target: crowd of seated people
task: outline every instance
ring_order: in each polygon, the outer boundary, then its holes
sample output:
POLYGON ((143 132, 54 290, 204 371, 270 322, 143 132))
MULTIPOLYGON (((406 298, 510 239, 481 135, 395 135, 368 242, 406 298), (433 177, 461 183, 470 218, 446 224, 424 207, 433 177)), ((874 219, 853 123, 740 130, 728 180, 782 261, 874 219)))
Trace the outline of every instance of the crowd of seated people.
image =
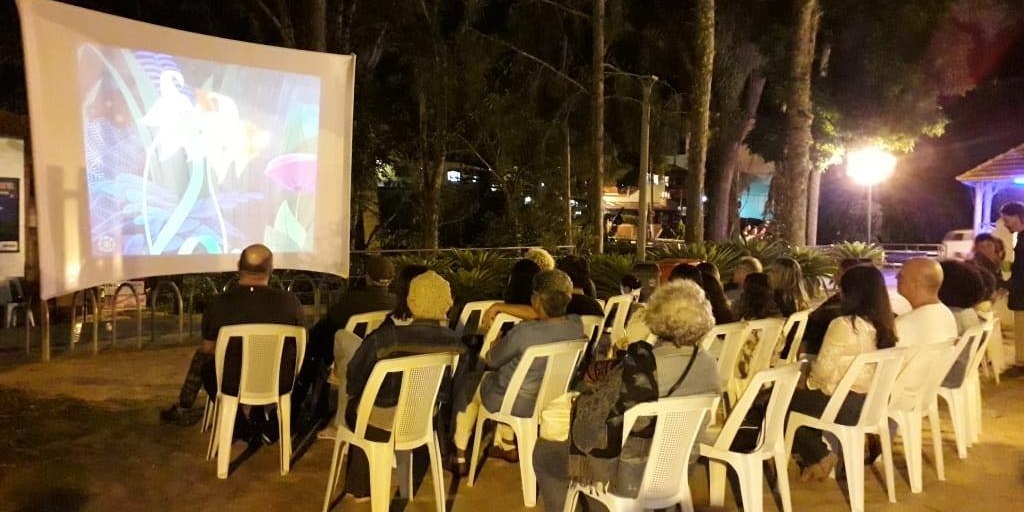
MULTIPOLYGON (((324 389, 310 389, 331 366, 339 387, 338 412, 316 411, 318 417, 354 427, 356 411, 373 368, 379 360, 431 352, 463 353, 439 399, 450 406, 450 414, 439 414, 437 425, 451 447, 448 469, 464 476, 469 468, 467 455, 480 407, 499 410, 512 376, 529 347, 584 339, 580 316, 605 314, 595 297, 587 260, 572 255, 556 260, 544 250, 531 250, 513 264, 502 301, 490 307, 469 335, 460 340, 449 327, 454 303, 449 282, 424 266, 409 265, 397 271, 386 258, 367 259, 365 284, 343 293, 309 332, 308 345, 293 395, 296 411, 310 392, 323 393, 324 389), (482 333, 500 312, 521 318, 481 355, 473 337, 482 333), (344 334, 344 326, 354 314, 390 310, 384 322, 361 338, 344 334)), ((638 424, 624 445, 621 438, 622 416, 631 406, 663 397, 722 393, 715 357, 701 350, 700 343, 716 324, 781 317, 810 307, 800 266, 795 260, 780 257, 763 272, 760 262, 750 257, 742 259, 730 282, 738 286, 731 302, 714 264, 676 265, 665 284, 628 274, 620 282, 620 293, 633 297, 624 337, 609 341, 611 349, 605 357, 586 360, 570 417, 567 439, 540 439, 533 452, 533 462, 545 510, 561 510, 569 482, 601 483, 619 496, 635 496, 642 472, 630 471, 630 465, 643 465, 652 429, 647 423, 638 424)), ((820 416, 856 355, 895 346, 914 346, 952 339, 982 321, 977 311, 996 293, 993 279, 986 279, 985 264, 923 259, 908 260, 899 273, 897 291, 909 306, 904 315, 894 315, 883 276, 875 266, 863 260, 843 260, 835 277, 838 290, 810 313, 800 352, 815 356, 804 381, 793 396, 790 410, 820 416)), ((161 415, 167 422, 182 423, 203 382, 212 395, 210 367, 217 326, 230 324, 236 311, 214 306, 204 319, 204 345, 197 351, 179 402, 161 415)), ((266 290, 270 268, 269 252, 257 248, 243 255, 239 267, 244 279, 227 297, 245 302, 266 296, 284 323, 302 323, 289 297, 266 290)), ((818 431, 806 427, 797 432, 793 450, 805 481, 825 478, 838 461, 818 431)), ((347 465, 345 491, 359 501, 369 498, 369 468, 365 455, 353 447, 347 465)), ((513 414, 530 414, 546 369, 544 361, 535 361, 514 401, 513 414)), ((869 370, 858 377, 836 417, 841 424, 857 421, 871 377, 869 370)), ((393 416, 401 383, 397 377, 386 380, 374 402, 375 418, 393 416)), ((511 429, 498 427, 490 456, 517 462, 517 446, 511 429)), ((391 433, 371 424, 366 433, 371 440, 386 440, 391 433)), ((946 381, 962 381, 966 361, 958 361, 946 381)), ((320 432, 322 438, 333 438, 334 424, 320 432)))

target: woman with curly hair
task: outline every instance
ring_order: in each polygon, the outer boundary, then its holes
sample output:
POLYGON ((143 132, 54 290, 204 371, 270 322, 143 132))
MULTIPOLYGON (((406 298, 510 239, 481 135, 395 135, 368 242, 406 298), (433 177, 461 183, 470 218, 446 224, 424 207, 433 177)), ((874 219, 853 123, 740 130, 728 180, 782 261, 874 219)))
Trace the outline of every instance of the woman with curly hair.
POLYGON ((698 344, 715 324, 711 306, 702 289, 691 280, 677 280, 661 286, 650 297, 647 308, 637 313, 657 338, 653 345, 644 340, 635 341, 617 354, 614 364, 588 382, 573 404, 568 438, 560 440, 539 439, 534 451, 534 468, 546 511, 562 511, 570 481, 600 485, 619 496, 636 497, 648 453, 650 439, 653 434, 653 424, 635 427, 624 444, 622 438, 623 415, 630 408, 640 403, 655 401, 662 397, 720 393, 716 360, 700 350, 698 344))

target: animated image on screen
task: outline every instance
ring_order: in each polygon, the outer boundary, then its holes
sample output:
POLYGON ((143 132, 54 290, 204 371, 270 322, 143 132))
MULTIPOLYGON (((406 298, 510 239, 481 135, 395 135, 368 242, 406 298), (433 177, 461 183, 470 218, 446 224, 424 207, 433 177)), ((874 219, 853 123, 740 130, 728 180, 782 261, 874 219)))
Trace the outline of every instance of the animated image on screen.
POLYGON ((320 82, 317 77, 133 50, 88 44, 78 47, 78 77, 81 96, 92 251, 93 256, 124 255, 215 254, 237 252, 250 243, 262 242, 276 252, 310 252, 313 248, 320 82))

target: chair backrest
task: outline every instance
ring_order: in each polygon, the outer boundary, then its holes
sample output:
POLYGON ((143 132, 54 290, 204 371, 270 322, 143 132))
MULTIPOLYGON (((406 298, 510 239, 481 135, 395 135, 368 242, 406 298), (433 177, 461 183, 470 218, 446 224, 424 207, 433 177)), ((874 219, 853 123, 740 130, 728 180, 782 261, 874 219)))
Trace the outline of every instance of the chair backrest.
POLYGON ((458 355, 450 351, 379 360, 375 365, 360 399, 354 432, 358 437, 363 438, 380 388, 388 375, 394 373, 402 373, 401 384, 398 400, 389 430, 395 434, 391 439, 398 447, 407 444, 417 445, 432 436, 436 398, 447 367, 457 367, 458 355))
POLYGON ((791 363, 797 361, 802 347, 802 340, 804 335, 811 310, 804 310, 795 312, 787 318, 782 329, 782 334, 786 339, 790 340, 789 351, 786 355, 786 360, 791 363))
POLYGON ((604 307, 604 313, 603 330, 610 333, 612 342, 624 336, 625 326, 631 305, 635 297, 631 294, 623 294, 610 297, 604 307))
POLYGON ((276 324, 255 324, 226 325, 219 330, 215 351, 215 364, 218 386, 221 393, 237 397, 241 403, 255 405, 275 403, 281 395, 289 394, 304 356, 306 341, 306 331, 304 327, 276 324), (223 378, 225 374, 225 361, 230 358, 232 365, 240 364, 238 388, 225 389, 223 378), (287 346, 294 346, 294 359, 284 357, 287 346), (291 371, 282 374, 282 369, 291 371))
POLYGON ((639 418, 656 417, 656 424, 639 490, 638 499, 644 501, 643 509, 665 508, 674 504, 681 497, 687 494, 682 486, 688 486, 688 468, 690 456, 696 440, 703 429, 706 419, 716 403, 717 395, 699 395, 695 396, 670 397, 636 405, 625 412, 622 438, 625 443, 639 418))
POLYGON ((981 325, 981 329, 982 333, 980 337, 972 346, 972 354, 967 367, 967 376, 975 377, 984 358, 986 353, 987 346, 992 337, 992 333, 995 327, 995 319, 986 319, 981 325))
MULTIPOLYGON (((962 348, 954 345, 954 338, 942 342, 927 344, 909 348, 904 366, 898 376, 889 405, 891 409, 897 410, 910 411, 916 408, 921 411, 928 409, 936 392, 951 368, 962 348)), ((979 337, 981 332, 980 325, 977 329, 979 337)))
POLYGON ((758 372, 771 366, 773 358, 781 349, 783 343, 782 334, 787 319, 781 318, 766 318, 747 322, 743 342, 747 342, 756 332, 758 339, 758 343, 751 357, 750 366, 746 380, 758 372))
POLYGON ((701 344, 702 349, 707 353, 717 358, 719 375, 721 380, 721 388, 725 389, 734 371, 743 343, 746 322, 741 321, 717 325, 707 334, 701 344))
POLYGON ((463 308, 461 312, 457 323, 454 329, 456 336, 460 338, 465 335, 467 327, 472 326, 479 326, 481 319, 488 308, 497 303, 502 302, 495 300, 480 301, 468 302, 463 308))
POLYGON ((834 423, 841 408, 854 383, 862 372, 873 366, 872 378, 857 425, 862 427, 879 425, 883 418, 887 417, 887 406, 898 375, 907 356, 908 349, 896 347, 859 354, 855 358, 838 384, 821 417, 823 421, 834 423))
POLYGON ((370 333, 378 328, 385 320, 390 311, 382 310, 352 315, 348 320, 345 326, 345 330, 352 333, 361 338, 363 338, 370 333))
POLYGON ((493 343, 502 336, 502 333, 506 331, 509 327, 513 326, 521 322, 521 318, 505 313, 499 313, 495 318, 487 332, 484 336, 481 347, 480 357, 484 357, 493 343))
POLYGON ((516 368, 510 380, 503 399, 500 412, 504 414, 512 415, 514 405, 527 374, 535 360, 542 359, 546 360, 544 375, 531 416, 535 420, 550 401, 566 392, 587 344, 586 339, 578 339, 548 343, 527 348, 516 368))
POLYGON ((783 442, 785 419, 791 399, 801 375, 801 363, 790 363, 785 365, 763 370, 754 375, 742 396, 739 399, 729 415, 715 443, 716 448, 728 450, 759 393, 768 385, 772 388, 759 436, 758 450, 765 448, 778 448, 778 446, 767 446, 771 443, 783 442))
POLYGON ((595 315, 581 315, 580 317, 583 327, 583 331, 586 337, 590 340, 592 344, 596 345, 600 338, 600 331, 603 321, 603 317, 595 315))

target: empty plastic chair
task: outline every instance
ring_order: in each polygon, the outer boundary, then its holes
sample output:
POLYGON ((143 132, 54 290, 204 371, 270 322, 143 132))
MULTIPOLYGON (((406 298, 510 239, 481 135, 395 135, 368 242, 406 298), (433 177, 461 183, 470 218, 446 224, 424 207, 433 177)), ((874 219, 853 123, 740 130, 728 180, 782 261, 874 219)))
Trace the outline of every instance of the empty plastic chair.
POLYGON ((436 353, 382 360, 377 362, 360 399, 354 430, 350 429, 341 421, 338 425, 322 512, 329 510, 334 492, 340 479, 342 463, 351 444, 365 451, 369 464, 371 491, 371 511, 387 512, 390 502, 392 469, 397 458, 400 494, 405 498, 412 499, 412 450, 426 445, 430 461, 437 512, 445 512, 445 490, 439 440, 433 426, 433 421, 438 392, 447 368, 457 366, 458 355, 451 353, 436 353), (366 433, 380 388, 386 377, 393 373, 400 373, 402 382, 397 404, 388 425, 373 424, 392 433, 387 441, 379 442, 366 439, 366 433))
POLYGON ((786 449, 784 434, 785 419, 793 393, 800 377, 801 363, 794 363, 761 371, 752 380, 725 423, 713 445, 700 444, 700 454, 710 459, 709 473, 710 495, 710 504, 715 507, 723 507, 726 482, 726 463, 735 471, 738 477, 744 512, 761 512, 763 508, 762 497, 763 465, 765 461, 773 461, 775 465, 780 496, 784 512, 792 511, 787 469, 789 453, 786 449), (730 448, 744 420, 761 390, 768 386, 772 388, 762 425, 758 446, 751 453, 731 452, 730 448))
POLYGON ((239 405, 277 405, 280 436, 280 463, 282 476, 289 472, 291 453, 290 416, 292 387, 304 354, 306 339, 306 331, 303 327, 274 324, 242 324, 222 327, 219 332, 215 352, 215 362, 218 390, 215 408, 217 419, 211 435, 211 447, 208 451, 208 459, 216 452, 218 478, 227 479, 235 419, 239 405), (237 382, 224 382, 226 359, 230 350, 232 365, 241 365, 237 382))
POLYGON ((573 512, 579 495, 585 494, 605 505, 612 512, 637 511, 670 508, 679 505, 683 512, 693 512, 693 505, 689 485, 689 459, 697 437, 701 433, 705 420, 715 406, 716 395, 700 395, 696 396, 662 398, 657 401, 636 405, 625 412, 622 439, 625 444, 638 418, 656 417, 656 424, 637 498, 625 498, 606 492, 597 492, 592 488, 571 484, 565 502, 564 512, 573 512))
POLYGON ((877 434, 882 438, 883 458, 889 502, 895 502, 894 472, 886 411, 895 382, 907 353, 905 348, 891 348, 861 354, 856 357, 837 386, 820 418, 797 412, 791 412, 786 430, 786 451, 791 454, 795 432, 800 428, 809 427, 832 433, 838 440, 842 450, 850 499, 850 504, 852 512, 864 512, 864 447, 866 434, 877 434), (857 424, 850 426, 836 423, 836 418, 856 379, 870 364, 875 367, 857 424))
POLYGON ((811 310, 805 310, 796 312, 789 316, 786 320, 782 330, 782 334, 789 342, 789 352, 785 355, 788 363, 796 362, 799 358, 802 346, 802 342, 811 310))
POLYGON ((967 330, 961 337, 959 345, 969 354, 963 381, 958 386, 952 387, 939 386, 937 395, 946 402, 952 422, 958 457, 964 459, 967 455, 967 449, 975 440, 980 427, 977 423, 980 423, 980 385, 978 373, 978 368, 984 355, 987 343, 984 324, 967 330))
POLYGON ((736 371, 739 360, 739 355, 729 376, 729 383, 726 389, 729 395, 730 403, 734 403, 744 391, 749 381, 757 372, 770 367, 773 358, 781 346, 781 334, 786 320, 780 318, 766 318, 746 322, 744 332, 741 336, 741 346, 740 353, 742 353, 742 347, 751 342, 751 338, 756 337, 757 342, 749 361, 745 376, 738 376, 736 371))
POLYGON ((624 294, 610 297, 604 307, 604 331, 610 335, 610 340, 613 342, 624 336, 626 321, 628 317, 630 308, 635 298, 632 294, 624 294))
POLYGON ((515 433, 520 457, 519 465, 521 477, 524 502, 528 508, 536 505, 537 484, 533 466, 533 452, 539 433, 540 414, 550 401, 565 393, 587 343, 585 339, 534 345, 527 349, 512 376, 499 411, 490 411, 481 403, 477 419, 468 485, 472 487, 475 482, 481 447, 484 423, 489 420, 509 425, 515 433), (545 360, 544 376, 531 415, 527 417, 515 416, 512 412, 521 387, 533 362, 538 359, 545 360))

